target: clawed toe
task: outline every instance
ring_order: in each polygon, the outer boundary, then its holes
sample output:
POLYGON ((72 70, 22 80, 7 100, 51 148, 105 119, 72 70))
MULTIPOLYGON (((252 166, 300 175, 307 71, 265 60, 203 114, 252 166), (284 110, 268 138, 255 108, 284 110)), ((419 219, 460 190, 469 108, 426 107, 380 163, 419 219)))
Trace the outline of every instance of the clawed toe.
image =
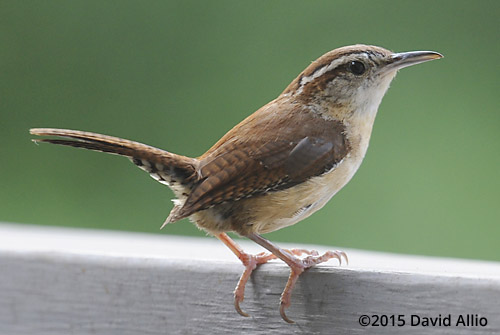
POLYGON ((325 258, 325 260, 320 262, 323 262, 330 259, 335 258, 339 260, 339 263, 341 266, 342 262, 342 258, 344 258, 347 265, 348 263, 348 258, 346 253, 342 251, 336 250, 332 251, 328 251, 322 256, 321 257, 325 258))
POLYGON ((240 255, 240 259, 245 267, 243 274, 242 274, 234 292, 234 306, 237 312, 241 315, 246 317, 250 315, 241 309, 240 304, 244 299, 245 286, 253 271, 258 265, 263 264, 267 262, 272 259, 277 258, 272 254, 262 252, 256 255, 242 254, 240 255))
MULTIPOLYGON (((336 250, 327 252, 320 256, 318 252, 314 250, 296 249, 285 250, 292 255, 296 256, 307 255, 305 258, 301 259, 291 256, 290 262, 287 262, 291 269, 289 278, 281 296, 280 303, 280 314, 283 320, 290 324, 295 322, 286 315, 286 310, 291 304, 291 295, 296 282, 301 274, 307 269, 313 266, 327 261, 334 258, 341 264, 343 259, 348 263, 348 258, 345 252, 336 250)), ((275 254, 261 253, 256 255, 243 254, 240 258, 245 266, 245 270, 240 278, 234 293, 234 305, 237 312, 243 316, 248 317, 249 315, 241 309, 240 304, 244 299, 245 285, 254 269, 259 265, 265 263, 270 260, 276 258, 275 254)))
POLYGON ((246 268, 241 276, 234 292, 234 306, 236 310, 241 316, 248 317, 249 315, 241 309, 240 304, 244 300, 245 286, 252 272, 258 265, 263 264, 273 259, 278 258, 285 262, 291 269, 289 278, 283 291, 280 300, 280 314, 284 321, 291 323, 295 322, 286 315, 286 310, 291 304, 291 295, 296 282, 301 274, 307 269, 313 266, 327 261, 335 257, 341 265, 343 258, 348 264, 348 258, 345 252, 336 250, 327 252, 320 256, 316 250, 296 249, 282 249, 273 244, 258 234, 250 234, 246 236, 272 252, 268 253, 263 252, 256 255, 250 255, 246 253, 224 233, 222 233, 216 236, 231 249, 241 261, 246 268), (305 255, 307 256, 303 258, 295 257, 305 255))
POLYGON ((280 305, 280 314, 283 320, 287 322, 288 323, 294 323, 296 322, 287 317, 286 312, 285 314, 285 309, 287 308, 282 302, 280 305))
POLYGON ((239 298, 238 299, 235 295, 234 304, 235 309, 241 316, 248 317, 249 317, 249 314, 243 311, 240 306, 240 302, 243 301, 243 297, 239 298))
POLYGON ((338 259, 340 264, 342 263, 342 258, 344 258, 347 264, 348 260, 345 252, 335 250, 337 251, 329 251, 324 254, 320 256, 316 251, 314 255, 312 252, 308 253, 308 256, 303 259, 297 259, 289 265, 291 269, 290 276, 281 296, 280 305, 280 314, 284 321, 291 323, 295 323, 285 313, 286 309, 291 305, 291 295, 296 282, 301 274, 307 269, 311 267, 320 263, 328 261, 330 259, 334 258, 338 259))

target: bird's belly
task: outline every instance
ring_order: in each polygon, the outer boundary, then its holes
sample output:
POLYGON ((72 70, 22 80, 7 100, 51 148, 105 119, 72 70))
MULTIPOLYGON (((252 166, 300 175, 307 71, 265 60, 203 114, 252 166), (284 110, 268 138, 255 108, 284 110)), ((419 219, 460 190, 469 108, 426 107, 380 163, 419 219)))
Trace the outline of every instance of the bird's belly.
POLYGON ((268 194, 262 197, 256 198, 252 206, 254 209, 253 232, 261 234, 271 232, 296 223, 308 217, 321 208, 344 186, 347 184, 359 167, 362 159, 358 159, 348 156, 334 168, 328 172, 320 176, 314 177, 305 182, 288 189, 268 194))

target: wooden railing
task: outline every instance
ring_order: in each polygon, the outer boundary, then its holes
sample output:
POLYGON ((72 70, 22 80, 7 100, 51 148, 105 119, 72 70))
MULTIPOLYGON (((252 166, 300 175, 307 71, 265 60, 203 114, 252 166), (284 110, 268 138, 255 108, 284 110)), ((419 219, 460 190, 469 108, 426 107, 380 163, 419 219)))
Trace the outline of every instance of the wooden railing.
MULTIPOLYGON (((281 319, 278 311, 279 297, 289 273, 288 268, 277 260, 258 268, 247 285, 246 298, 241 307, 252 317, 240 317, 233 308, 232 292, 242 270, 241 264, 221 243, 212 238, 198 238, 48 227, 16 224, 0 224, 0 334, 14 335, 31 334, 243 334, 500 334, 500 263, 387 254, 346 249, 350 259, 349 265, 339 267, 335 260, 309 270, 300 277, 293 294, 293 303, 286 314, 297 322, 289 325, 281 319)), ((252 252, 260 252, 259 247, 242 241, 243 248, 252 252)), ((327 247, 313 246, 319 250, 327 251, 327 247)))

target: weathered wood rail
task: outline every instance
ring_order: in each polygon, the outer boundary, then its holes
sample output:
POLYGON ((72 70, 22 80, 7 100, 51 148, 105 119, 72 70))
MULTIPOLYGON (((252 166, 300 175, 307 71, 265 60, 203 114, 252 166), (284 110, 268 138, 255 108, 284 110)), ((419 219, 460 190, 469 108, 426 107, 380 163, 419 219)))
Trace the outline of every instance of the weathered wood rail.
MULTIPOLYGON (((353 250, 347 250, 351 264, 339 268, 334 260, 307 271, 298 281, 288 315, 297 322, 289 325, 279 317, 278 306, 279 297, 288 276, 288 268, 276 260, 257 269, 248 284, 243 309, 252 316, 246 319, 236 313, 232 304, 232 292, 242 270, 238 260, 219 242, 213 239, 33 226, 29 225, 0 224, 0 334, 14 335, 73 334, 282 334, 500 334, 500 263, 479 261, 396 255, 353 250), (436 320, 438 325, 423 326, 424 320, 436 320), (359 323, 368 322, 373 325, 363 326, 359 323)), ((248 251, 260 252, 260 247, 241 241, 248 251)), ((321 251, 327 247, 313 246, 321 251)))

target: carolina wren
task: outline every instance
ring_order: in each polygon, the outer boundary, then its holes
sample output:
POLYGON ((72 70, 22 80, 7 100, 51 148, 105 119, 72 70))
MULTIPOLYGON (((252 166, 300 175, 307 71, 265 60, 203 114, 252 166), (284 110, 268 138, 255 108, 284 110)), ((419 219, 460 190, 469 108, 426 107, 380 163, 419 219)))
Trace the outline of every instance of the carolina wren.
POLYGON ((139 143, 119 138, 81 131, 46 128, 31 129, 30 134, 60 137, 53 139, 38 139, 34 142, 45 142, 83 148, 125 156, 155 179, 171 188, 175 195, 174 206, 163 226, 187 217, 200 228, 218 238, 230 248, 242 262, 245 268, 234 293, 235 308, 242 316, 249 316, 240 309, 246 283, 254 268, 274 258, 279 258, 290 266, 291 273, 281 297, 280 314, 285 321, 292 322, 284 312, 289 305, 294 284, 304 270, 332 258, 347 258, 344 252, 334 251, 320 256, 317 252, 298 249, 283 250, 260 235, 292 225, 306 218, 324 206, 353 176, 365 156, 378 107, 390 83, 399 69, 427 61, 442 58, 441 54, 431 51, 395 53, 377 46, 355 45, 335 49, 321 56, 298 75, 279 96, 235 126, 204 154, 197 158, 182 156, 139 143), (254 241, 269 250, 271 254, 248 255, 226 234, 229 230, 254 241), (305 258, 295 257, 304 254, 305 258))

